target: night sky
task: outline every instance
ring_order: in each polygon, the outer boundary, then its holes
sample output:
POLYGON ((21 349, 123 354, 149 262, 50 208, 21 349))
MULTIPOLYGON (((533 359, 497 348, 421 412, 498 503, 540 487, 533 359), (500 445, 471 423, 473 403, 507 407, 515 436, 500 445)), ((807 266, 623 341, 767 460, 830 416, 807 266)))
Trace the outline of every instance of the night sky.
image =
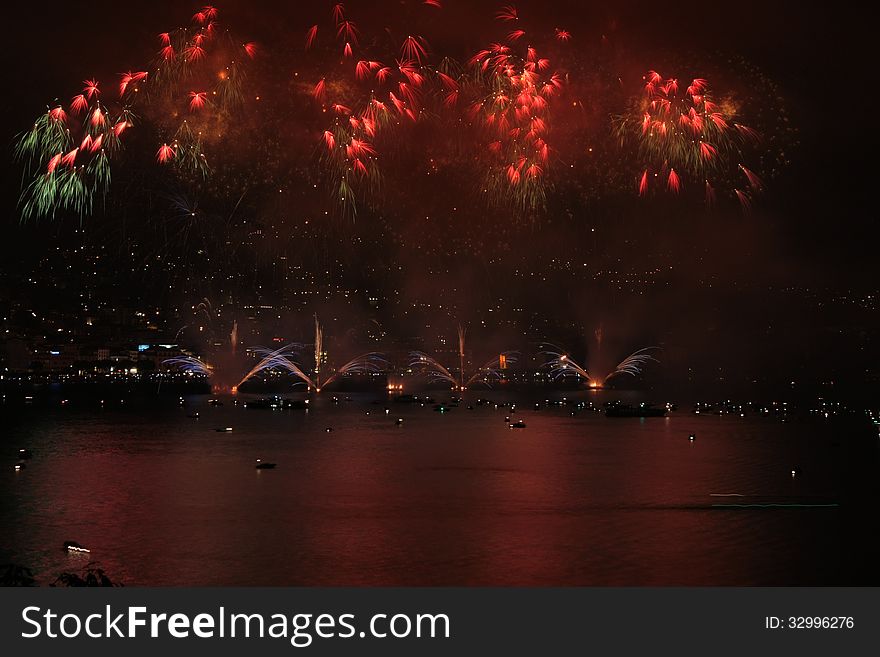
MULTIPOLYGON (((11 155, 15 139, 57 96, 66 103, 92 75, 111 90, 122 71, 142 69, 158 49, 156 34, 187 22, 197 7, 169 1, 135 5, 97 1, 90 3, 20 3, 7 11, 4 186, 3 284, 11 290, 44 267, 40 262, 52 248, 68 249, 81 225, 91 248, 106 248, 106 265, 96 276, 128 280, 143 301, 171 309, 217 295, 242 303, 270 299, 288 285, 271 263, 296 259, 307 271, 326 271, 338 283, 417 304, 448 294, 447 311, 404 316, 389 305, 333 312, 373 313, 391 335, 420 333, 424 324, 453 327, 448 308, 463 322, 478 326, 495 300, 553 318, 541 330, 580 349, 598 324, 625 346, 660 342, 691 365, 740 367, 743 378, 769 367, 801 374, 821 370, 858 382, 878 375, 864 364, 877 358, 877 225, 874 201, 873 57, 868 53, 867 17, 796 3, 516 3, 524 24, 540 38, 568 81, 551 115, 554 155, 547 169, 547 206, 525 218, 503 203, 486 205, 470 186, 484 156, 465 150, 471 134, 451 135, 442 118, 405 127, 383 153, 388 159, 381 191, 359 207, 357 219, 323 214, 329 202, 317 153, 325 120, 308 91, 324 75, 331 79, 362 57, 357 52, 345 65, 332 34, 331 3, 274 3, 237 0, 219 5, 221 25, 260 45, 246 88, 263 106, 244 110, 213 147, 214 184, 174 180, 154 162, 155 145, 167 139, 167 127, 147 113, 114 172, 107 209, 85 217, 63 216, 20 223, 17 206, 23 167, 11 155), (747 214, 727 200, 711 211, 688 192, 637 197, 639 162, 615 148, 611 121, 642 89, 641 75, 652 69, 680 78, 706 77, 717 95, 738 98, 745 121, 784 109, 787 122, 776 143, 759 149, 786 162, 771 175, 762 172, 766 188, 747 214), (205 221, 188 231, 175 226, 174 203, 197 206, 205 221), (306 54, 303 35, 317 22, 326 42, 306 54), (175 265, 158 274, 141 265, 158 254, 175 265), (622 274, 644 280, 653 277, 649 286, 619 285, 622 274), (572 32, 569 44, 553 42, 555 26, 572 32), (273 239, 248 242, 257 230, 273 239)), ((346 14, 358 22, 363 47, 376 49, 410 30, 428 39, 432 65, 441 53, 462 62, 511 29, 493 18, 499 4, 447 1, 441 11, 418 2, 346 2, 346 14)), ((486 327, 486 344, 513 339, 510 327, 486 327)), ((35 286, 33 303, 50 305, 51 293, 35 286)), ((93 276, 83 267, 71 279, 93 276)), ((522 332, 536 332, 527 319, 522 332)))

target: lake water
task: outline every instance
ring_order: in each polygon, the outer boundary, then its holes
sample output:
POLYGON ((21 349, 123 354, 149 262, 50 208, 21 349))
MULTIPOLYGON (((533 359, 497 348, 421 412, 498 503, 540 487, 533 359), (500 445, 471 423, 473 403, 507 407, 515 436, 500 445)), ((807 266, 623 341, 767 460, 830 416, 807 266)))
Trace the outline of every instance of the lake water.
POLYGON ((683 408, 666 418, 615 419, 565 406, 533 407, 548 394, 521 394, 519 408, 465 407, 479 396, 502 402, 501 393, 474 393, 459 407, 442 414, 427 406, 390 403, 380 394, 323 394, 306 410, 248 410, 226 398, 223 407, 209 406, 207 396, 187 397, 184 405, 153 400, 102 409, 95 403, 2 406, 0 474, 0 562, 27 565, 44 585, 61 572, 80 570, 90 558, 62 551, 65 539, 83 543, 112 579, 131 585, 803 585, 880 584, 876 555, 878 438, 867 426, 732 416, 695 415, 683 408), (34 456, 20 473, 13 469, 19 447, 31 448, 34 456), (277 463, 275 470, 255 470, 256 458, 277 463), (510 429, 504 417, 526 421, 526 429, 510 429))

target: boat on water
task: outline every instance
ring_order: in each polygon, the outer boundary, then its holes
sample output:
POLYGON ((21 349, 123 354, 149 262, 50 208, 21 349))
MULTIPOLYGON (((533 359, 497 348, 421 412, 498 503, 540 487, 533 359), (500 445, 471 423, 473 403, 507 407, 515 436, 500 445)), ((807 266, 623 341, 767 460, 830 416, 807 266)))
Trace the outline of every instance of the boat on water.
POLYGON ((248 409, 276 410, 289 409, 302 410, 308 408, 308 400, 294 400, 277 396, 249 400, 243 405, 248 409))
POLYGON ((435 400, 430 396, 422 397, 417 395, 405 394, 395 396, 393 400, 395 403, 422 404, 434 404, 435 400))
POLYGON ((256 469, 261 470, 272 469, 276 468, 277 464, 269 462, 265 462, 260 459, 256 459, 256 469))
POLYGON ((63 547, 66 551, 71 552, 90 553, 90 550, 75 541, 64 541, 63 547))
POLYGON ((613 418, 635 418, 658 417, 665 417, 667 413, 667 408, 663 407, 658 407, 648 403, 643 402, 637 405, 626 404, 617 402, 607 404, 605 410, 606 417, 613 418))

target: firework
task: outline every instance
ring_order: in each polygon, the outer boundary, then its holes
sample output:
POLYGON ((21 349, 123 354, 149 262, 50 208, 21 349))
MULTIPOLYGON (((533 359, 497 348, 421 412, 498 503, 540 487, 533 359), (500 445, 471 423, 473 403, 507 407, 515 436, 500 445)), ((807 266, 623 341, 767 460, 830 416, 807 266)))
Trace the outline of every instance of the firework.
MULTIPOLYGON (((741 164, 749 149, 760 139, 756 131, 737 122, 739 110, 737 103, 728 98, 716 99, 706 78, 695 78, 687 85, 674 78, 665 78, 655 71, 649 71, 643 78, 642 94, 631 104, 628 113, 616 119, 616 131, 621 147, 634 146, 641 172, 638 182, 638 194, 645 197, 652 189, 677 194, 687 187, 704 190, 707 205, 714 204, 719 187, 729 188, 732 172, 739 170, 745 175, 753 193, 762 190, 761 178, 741 164)), ((742 204, 743 195, 735 194, 742 204)))
POLYGON ((192 356, 181 356, 164 360, 162 363, 170 368, 176 368, 190 375, 199 375, 207 378, 211 376, 213 368, 202 360, 192 356))
POLYGON ((386 362, 380 354, 373 352, 366 353, 356 357, 337 368, 325 367, 328 361, 328 357, 324 347, 323 329, 316 315, 315 318, 314 359, 313 375, 309 376, 306 371, 296 360, 296 355, 300 350, 301 345, 292 344, 273 351, 256 349, 261 356, 261 360, 247 373, 237 385, 236 389, 255 376, 264 371, 279 370, 289 372, 301 383, 305 384, 308 390, 320 393, 322 389, 336 381, 339 377, 351 374, 366 374, 380 372, 386 362))
POLYGON ((433 379, 446 382, 455 390, 464 391, 474 384, 482 383, 491 387, 491 382, 503 379, 503 371, 508 365, 516 362, 518 353, 510 351, 503 352, 469 373, 466 368, 465 343, 466 330, 459 324, 458 331, 458 347, 459 367, 457 376, 438 360, 423 352, 417 351, 411 352, 410 368, 425 373, 433 379))
POLYGON ((310 49, 314 44, 318 34, 318 25, 312 25, 307 32, 306 36, 305 45, 306 50, 310 49))
MULTIPOLYGON (((564 75, 553 69, 549 59, 541 56, 536 46, 527 44, 523 38, 525 30, 517 29, 506 33, 506 43, 495 42, 478 51, 469 61, 470 74, 462 81, 460 94, 458 88, 449 93, 457 104, 459 96, 464 96, 468 119, 477 123, 483 130, 485 142, 485 160, 489 166, 482 183, 487 202, 492 206, 510 207, 520 216, 533 217, 546 208, 549 185, 548 172, 551 162, 551 147, 548 142, 552 117, 552 104, 563 87, 564 75)), ((521 20, 515 7, 507 6, 496 15, 499 20, 510 22, 521 20)))
POLYGON ((311 389, 313 385, 311 380, 291 358, 298 349, 298 345, 288 345, 275 350, 255 350, 262 358, 250 369, 232 390, 238 390, 245 383, 259 374, 267 371, 280 370, 292 374, 311 389))
POLYGON ((165 163, 171 161, 175 155, 175 151, 173 147, 167 144, 163 144, 159 149, 157 153, 157 161, 161 163, 165 163))
POLYGON ((567 354, 561 351, 545 351, 541 353, 548 357, 545 364, 554 380, 570 377, 574 377, 585 380, 590 388, 596 389, 604 387, 614 378, 621 375, 636 377, 642 374, 644 366, 651 362, 660 362, 650 353, 658 347, 648 347, 633 352, 617 365, 613 371, 603 376, 594 376, 567 354))
POLYGON ((31 130, 21 136, 16 146, 16 153, 32 180, 23 187, 20 202, 22 219, 56 216, 57 212, 69 212, 82 216, 93 211, 96 198, 106 198, 109 191, 111 158, 121 149, 123 133, 136 125, 136 111, 156 128, 165 141, 158 149, 156 160, 161 164, 171 164, 181 175, 198 174, 205 179, 211 172, 205 153, 205 134, 221 136, 217 127, 243 104, 244 69, 236 54, 244 53, 250 60, 258 53, 256 43, 238 41, 227 31, 221 35, 215 28, 217 9, 206 5, 192 18, 196 26, 164 32, 159 35, 161 50, 150 74, 145 70, 130 70, 119 76, 119 97, 117 101, 102 100, 101 82, 93 77, 84 81, 82 91, 71 98, 69 114, 58 105, 36 120, 31 130), (185 80, 212 80, 211 87, 197 92, 180 89, 185 80), (179 118, 180 101, 184 97, 190 112, 198 111, 197 126, 179 118))

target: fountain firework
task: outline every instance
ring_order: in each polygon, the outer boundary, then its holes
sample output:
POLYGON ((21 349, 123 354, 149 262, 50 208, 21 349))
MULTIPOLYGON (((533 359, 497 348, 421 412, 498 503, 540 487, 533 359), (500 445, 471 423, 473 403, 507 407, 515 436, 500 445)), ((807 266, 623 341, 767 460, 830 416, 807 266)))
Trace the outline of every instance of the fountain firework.
POLYGON ((508 351, 502 353, 475 370, 468 377, 465 367, 465 342, 466 330, 459 324, 458 331, 458 345, 459 367, 457 378, 449 369, 436 359, 421 351, 411 352, 410 368, 423 370, 433 378, 448 382, 455 389, 463 391, 473 384, 481 382, 490 385, 489 381, 502 379, 502 370, 506 369, 509 364, 516 362, 516 352, 508 351))
POLYGON ((295 359, 296 355, 301 349, 303 345, 291 344, 276 350, 255 350, 262 358, 241 380, 233 389, 234 394, 246 382, 261 372, 276 370, 286 371, 306 385, 308 390, 318 392, 335 381, 338 377, 350 374, 364 374, 380 372, 385 361, 377 352, 368 352, 352 359, 322 379, 322 367, 327 361, 327 356, 324 350, 323 329, 315 315, 314 367, 313 376, 309 376, 295 359))
POLYGON ((181 356, 168 359, 163 361, 163 365, 171 367, 175 367, 184 372, 193 375, 201 375, 206 377, 210 377, 213 369, 210 365, 195 357, 189 356, 181 356))
POLYGON ((561 350, 557 351, 548 351, 540 352, 550 357, 545 366, 550 368, 551 375, 554 380, 571 376, 584 378, 591 389, 601 389, 614 378, 620 375, 638 376, 642 373, 644 366, 651 362, 660 362, 649 352, 659 349, 658 347, 646 347, 633 352, 618 364, 613 371, 603 377, 592 376, 586 369, 561 350))

